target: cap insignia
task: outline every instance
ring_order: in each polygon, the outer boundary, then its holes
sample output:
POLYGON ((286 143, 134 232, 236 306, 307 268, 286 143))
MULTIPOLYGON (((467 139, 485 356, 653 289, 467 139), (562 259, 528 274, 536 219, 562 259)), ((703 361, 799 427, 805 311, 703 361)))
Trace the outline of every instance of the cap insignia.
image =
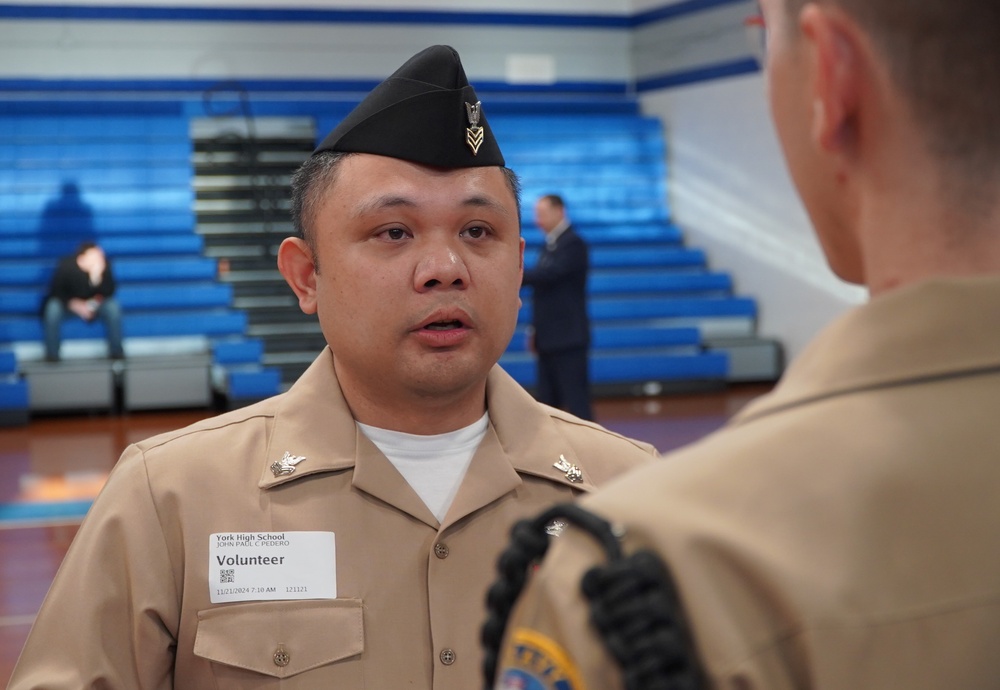
POLYGON ((473 155, 477 155, 478 151, 484 140, 484 128, 478 125, 481 117, 481 101, 477 101, 475 104, 465 103, 468 118, 470 125, 466 130, 466 142, 472 151, 473 155))

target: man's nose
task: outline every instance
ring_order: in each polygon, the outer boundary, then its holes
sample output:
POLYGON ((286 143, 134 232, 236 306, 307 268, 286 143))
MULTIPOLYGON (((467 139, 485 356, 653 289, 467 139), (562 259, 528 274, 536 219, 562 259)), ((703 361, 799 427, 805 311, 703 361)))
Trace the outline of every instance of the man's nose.
POLYGON ((443 286, 464 288, 469 285, 470 278, 467 266, 459 251, 449 244, 441 243, 429 247, 421 257, 415 272, 415 286, 418 291, 432 289, 443 286))

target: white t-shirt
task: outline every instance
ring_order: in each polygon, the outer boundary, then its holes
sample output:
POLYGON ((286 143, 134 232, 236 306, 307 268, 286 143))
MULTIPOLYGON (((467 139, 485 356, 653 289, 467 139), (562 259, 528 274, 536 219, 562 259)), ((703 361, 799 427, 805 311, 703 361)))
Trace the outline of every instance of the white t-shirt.
POLYGON ((475 423, 459 430, 437 435, 418 435, 382 429, 358 422, 358 427, 392 463, 439 521, 443 520, 455 497, 473 456, 485 435, 489 422, 489 417, 487 413, 475 423))

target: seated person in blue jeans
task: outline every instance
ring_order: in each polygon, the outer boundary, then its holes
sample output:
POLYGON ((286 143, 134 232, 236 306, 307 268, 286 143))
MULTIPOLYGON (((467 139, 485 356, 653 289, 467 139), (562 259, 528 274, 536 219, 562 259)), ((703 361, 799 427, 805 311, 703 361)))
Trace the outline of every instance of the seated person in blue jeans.
POLYGON ((104 324, 111 358, 121 360, 124 356, 122 343, 121 312, 119 304, 114 298, 115 282, 111 267, 102 249, 93 242, 82 242, 75 254, 61 259, 53 275, 43 309, 46 361, 58 361, 61 342, 61 325, 69 312, 88 322, 100 317, 104 324))

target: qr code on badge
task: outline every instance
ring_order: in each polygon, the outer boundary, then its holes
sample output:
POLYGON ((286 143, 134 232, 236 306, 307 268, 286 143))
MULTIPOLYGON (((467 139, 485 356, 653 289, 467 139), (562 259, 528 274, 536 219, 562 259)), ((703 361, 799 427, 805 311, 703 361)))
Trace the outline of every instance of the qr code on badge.
POLYGON ((220 584, 231 584, 235 582, 235 569, 221 569, 220 572, 220 584))

